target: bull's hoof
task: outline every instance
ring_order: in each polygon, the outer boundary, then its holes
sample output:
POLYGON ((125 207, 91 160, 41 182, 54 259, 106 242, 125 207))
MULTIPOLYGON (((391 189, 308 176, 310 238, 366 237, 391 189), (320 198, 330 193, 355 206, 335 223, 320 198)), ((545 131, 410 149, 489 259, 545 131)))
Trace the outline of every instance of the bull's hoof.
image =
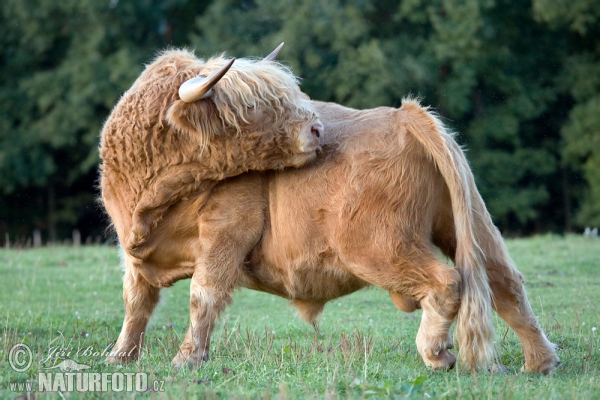
POLYGON ((457 358, 454 354, 447 349, 444 349, 436 355, 431 354, 427 357, 426 364, 430 369, 435 370, 440 370, 447 371, 452 369, 455 367, 457 358))
POLYGON ((534 363, 527 363, 520 370, 531 373, 539 373, 545 375, 550 375, 560 364, 560 359, 555 355, 545 360, 534 363))
POLYGON ((487 369, 489 373, 498 374, 508 373, 511 371, 507 367, 501 364, 494 364, 487 369))
POLYGON ((445 371, 453 369, 456 364, 457 358, 452 352, 448 351, 453 348, 453 344, 448 337, 443 341, 429 340, 425 343, 429 343, 423 348, 419 348, 419 338, 417 338, 417 346, 420 354, 426 366, 433 370, 445 370, 445 371))
POLYGON ((178 370, 182 368, 182 367, 186 367, 191 370, 198 368, 203 364, 209 360, 209 354, 205 354, 202 356, 191 355, 187 357, 179 354, 173 358, 172 363, 175 369, 178 370))

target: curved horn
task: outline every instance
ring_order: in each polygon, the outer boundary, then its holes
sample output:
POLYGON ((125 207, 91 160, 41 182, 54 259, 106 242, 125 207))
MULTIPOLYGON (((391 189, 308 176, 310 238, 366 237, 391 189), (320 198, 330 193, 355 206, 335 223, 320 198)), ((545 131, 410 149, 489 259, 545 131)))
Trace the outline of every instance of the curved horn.
POLYGON ((267 56, 262 60, 264 61, 274 61, 284 44, 284 42, 283 41, 280 45, 267 56))
POLYGON ((230 68, 235 60, 233 57, 224 67, 217 71, 213 72, 210 76, 206 77, 201 76, 189 79, 180 86, 179 91, 179 97, 185 102, 189 103, 207 97, 211 95, 213 86, 221 79, 230 68))

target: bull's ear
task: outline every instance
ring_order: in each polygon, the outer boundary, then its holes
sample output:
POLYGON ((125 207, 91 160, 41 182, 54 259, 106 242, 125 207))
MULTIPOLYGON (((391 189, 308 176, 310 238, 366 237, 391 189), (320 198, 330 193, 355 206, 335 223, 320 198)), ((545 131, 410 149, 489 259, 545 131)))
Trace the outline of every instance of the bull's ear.
POLYGON ((187 103, 181 100, 176 100, 171 106, 167 112, 166 119, 167 123, 177 131, 198 138, 203 145, 213 138, 222 124, 214 103, 210 101, 203 101, 191 103, 187 103))

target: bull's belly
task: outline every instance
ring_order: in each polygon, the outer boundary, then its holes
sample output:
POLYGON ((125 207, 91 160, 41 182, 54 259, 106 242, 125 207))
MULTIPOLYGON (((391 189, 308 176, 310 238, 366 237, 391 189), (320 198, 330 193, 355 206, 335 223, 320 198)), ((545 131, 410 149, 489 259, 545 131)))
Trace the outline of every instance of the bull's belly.
POLYGON ((347 295, 368 286, 368 283, 353 275, 340 263, 325 259, 314 261, 300 261, 281 263, 273 263, 262 260, 258 261, 254 259, 246 263, 242 280, 240 286, 277 295, 287 299, 323 303, 336 298, 347 295))

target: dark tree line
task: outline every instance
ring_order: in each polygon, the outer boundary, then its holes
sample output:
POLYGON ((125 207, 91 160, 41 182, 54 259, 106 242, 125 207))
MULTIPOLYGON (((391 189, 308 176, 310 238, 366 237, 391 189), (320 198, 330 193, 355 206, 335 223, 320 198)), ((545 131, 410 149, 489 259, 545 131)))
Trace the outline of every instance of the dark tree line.
POLYGON ((600 46, 600 3, 593 0, 465 0, 404 1, 238 0, 198 1, 178 0, 62 0, 5 0, 1 6, 0 52, 0 234, 24 238, 37 228, 46 241, 64 238, 76 227, 85 236, 101 234, 107 223, 96 203, 97 145, 101 126, 115 103, 157 51, 173 45, 194 48, 198 56, 207 57, 224 51, 234 56, 263 56, 282 41, 287 42, 280 58, 304 79, 302 89, 314 99, 338 102, 352 107, 399 106, 403 97, 413 94, 434 107, 459 135, 459 141, 465 145, 481 191, 498 226, 508 235, 550 231, 562 232, 600 224, 600 46))

